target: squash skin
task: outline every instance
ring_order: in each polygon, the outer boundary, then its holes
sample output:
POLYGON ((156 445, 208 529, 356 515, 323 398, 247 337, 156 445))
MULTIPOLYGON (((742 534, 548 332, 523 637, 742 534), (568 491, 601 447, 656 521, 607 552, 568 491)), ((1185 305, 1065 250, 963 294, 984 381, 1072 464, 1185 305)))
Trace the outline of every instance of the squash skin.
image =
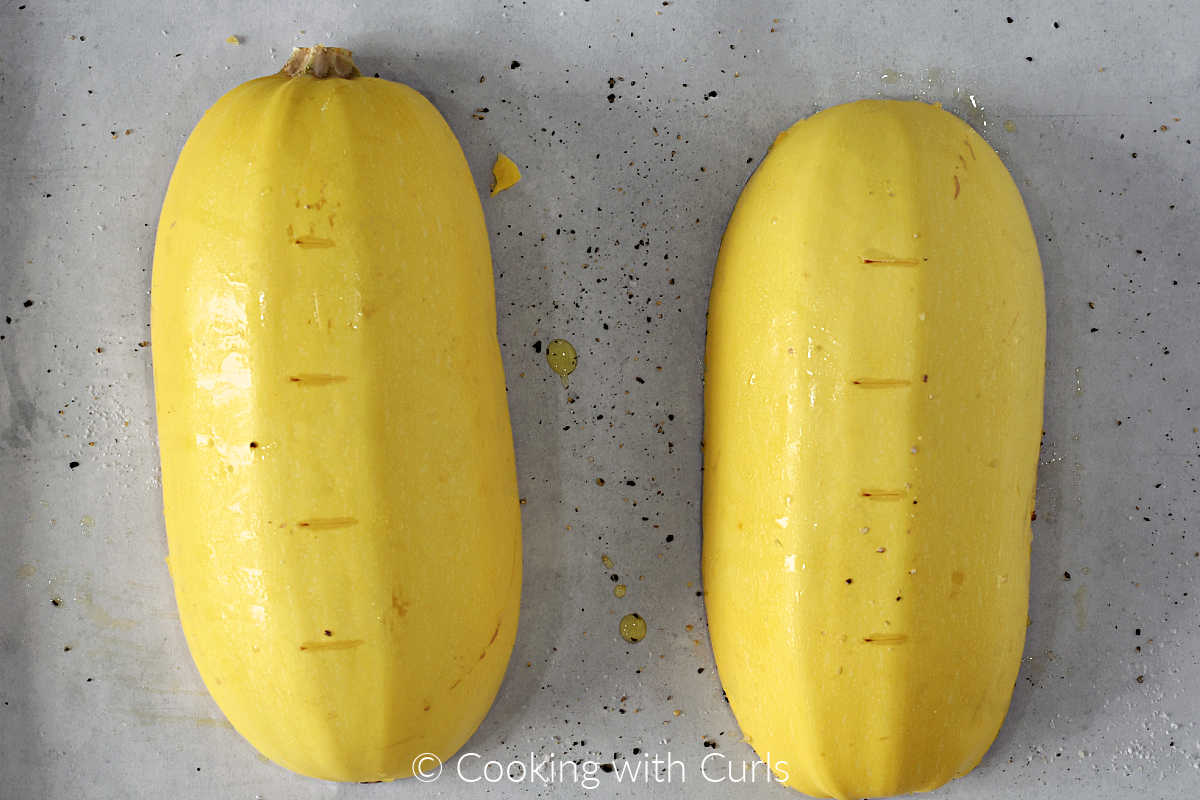
POLYGON ((156 240, 152 301, 153 358, 170 566, 184 632, 203 681, 233 726, 265 756, 300 774, 336 781, 377 781, 408 777, 418 753, 449 758, 479 726, 498 691, 516 636, 521 582, 521 534, 512 438, 497 336, 491 259, 480 201, 459 144, 436 109, 408 86, 371 78, 338 79, 278 74, 247 82, 222 97, 200 122, 183 149, 164 202, 156 240))
POLYGON ((1041 431, 1045 337, 1044 291, 1036 241, 1017 188, 999 158, 969 126, 938 107, 916 102, 861 101, 826 110, 782 133, 740 197, 724 237, 712 288, 706 358, 703 576, 710 633, 722 684, 747 741, 786 784, 811 796, 849 799, 930 790, 972 770, 1002 725, 1019 668, 1027 619, 1031 518, 1041 431))

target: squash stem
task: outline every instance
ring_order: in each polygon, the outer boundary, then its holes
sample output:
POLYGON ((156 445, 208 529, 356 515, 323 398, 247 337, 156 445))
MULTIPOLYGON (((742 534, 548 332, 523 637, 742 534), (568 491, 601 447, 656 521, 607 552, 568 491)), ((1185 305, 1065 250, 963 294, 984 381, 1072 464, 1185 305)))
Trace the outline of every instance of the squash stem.
POLYGON ((318 44, 312 47, 295 47, 281 71, 292 77, 306 74, 318 78, 336 77, 341 78, 352 78, 361 75, 352 60, 352 52, 348 49, 318 44))

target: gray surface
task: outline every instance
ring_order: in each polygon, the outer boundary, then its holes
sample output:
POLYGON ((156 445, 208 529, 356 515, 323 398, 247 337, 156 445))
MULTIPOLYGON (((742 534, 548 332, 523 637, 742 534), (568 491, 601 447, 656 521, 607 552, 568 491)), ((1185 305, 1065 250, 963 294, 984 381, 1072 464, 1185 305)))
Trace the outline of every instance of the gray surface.
MULTIPOLYGON (((526 174, 519 186, 485 203, 495 260, 500 321, 524 505, 526 577, 518 647, 494 710, 466 749, 490 758, 678 759, 671 784, 631 786, 603 773, 595 796, 722 797, 730 790, 700 776, 701 758, 750 759, 714 675, 699 590, 699 458, 704 307, 720 236, 739 190, 777 131, 819 107, 864 96, 927 97, 963 114, 1001 153, 1024 193, 1045 262, 1049 322, 1045 439, 1033 553, 1032 624, 1011 710, 998 740, 975 773, 935 793, 938 798, 1179 798, 1200 796, 1199 502, 1198 497, 1200 339, 1197 213, 1200 14, 1195 3, 1009 3, 999 10, 939 3, 914 12, 897 3, 743 4, 735 15, 699 2, 404 3, 204 4, 157 2, 97 4, 29 1, 0 9, 0 316, 0 464, 0 798, 443 796, 589 793, 577 785, 467 784, 448 773, 432 785, 340 786, 299 778, 263 761, 227 726, 203 689, 184 645, 165 565, 148 339, 150 267, 156 218, 174 158, 200 113, 235 83, 278 69, 291 46, 319 41, 353 48, 364 71, 410 83, 431 97, 458 134, 482 189, 497 149, 510 154, 526 174), (580 346, 571 403, 532 345, 558 335, 580 346), (636 647, 617 637, 617 619, 630 610, 648 618, 650 635, 636 647), (631 588, 623 601, 612 597, 611 571, 631 588)), ((759 776, 735 795, 791 796, 759 776)))

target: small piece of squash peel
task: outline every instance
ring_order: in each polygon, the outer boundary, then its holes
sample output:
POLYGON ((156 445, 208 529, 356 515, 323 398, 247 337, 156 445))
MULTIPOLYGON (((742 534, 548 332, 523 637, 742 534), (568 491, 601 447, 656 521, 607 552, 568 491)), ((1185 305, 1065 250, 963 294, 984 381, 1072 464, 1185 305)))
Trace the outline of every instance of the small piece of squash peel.
POLYGON ((516 164, 503 153, 499 153, 492 168, 493 178, 489 196, 493 196, 511 187, 521 180, 521 174, 516 164))

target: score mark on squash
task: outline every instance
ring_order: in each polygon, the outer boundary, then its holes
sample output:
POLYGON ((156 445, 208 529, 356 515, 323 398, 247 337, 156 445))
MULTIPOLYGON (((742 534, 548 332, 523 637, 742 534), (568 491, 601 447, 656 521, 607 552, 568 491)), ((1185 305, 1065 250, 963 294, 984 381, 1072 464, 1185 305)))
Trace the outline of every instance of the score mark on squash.
POLYGON ((861 263, 888 266, 917 266, 921 263, 919 259, 915 258, 897 257, 884 254, 869 254, 861 256, 861 263))
POLYGON ((903 633, 872 633, 863 637, 862 642, 869 644, 877 644, 888 645, 901 644, 908 641, 908 635, 903 633))
POLYGON ((305 386, 322 386, 344 382, 348 380, 347 376, 330 374, 297 374, 288 377, 289 382, 305 386))
POLYGON ((906 490, 902 489, 885 489, 872 488, 859 490, 861 496, 870 500, 881 501, 893 501, 902 499, 906 495, 906 490))
POLYGON ((330 248, 335 246, 335 242, 331 239, 307 235, 294 238, 294 244, 304 249, 325 248, 330 248))
POLYGON ((908 379, 898 378, 858 378, 851 381, 852 385, 870 389, 881 389, 900 388, 909 386, 912 382, 908 379))
POLYGON ((308 641, 300 644, 299 650, 308 652, 351 649, 364 644, 364 640, 358 639, 353 640, 335 641, 308 641))
POLYGON ((329 530, 353 526, 357 524, 358 520, 353 517, 330 517, 326 518, 314 518, 303 520, 297 523, 297 527, 308 528, 315 530, 329 530))

